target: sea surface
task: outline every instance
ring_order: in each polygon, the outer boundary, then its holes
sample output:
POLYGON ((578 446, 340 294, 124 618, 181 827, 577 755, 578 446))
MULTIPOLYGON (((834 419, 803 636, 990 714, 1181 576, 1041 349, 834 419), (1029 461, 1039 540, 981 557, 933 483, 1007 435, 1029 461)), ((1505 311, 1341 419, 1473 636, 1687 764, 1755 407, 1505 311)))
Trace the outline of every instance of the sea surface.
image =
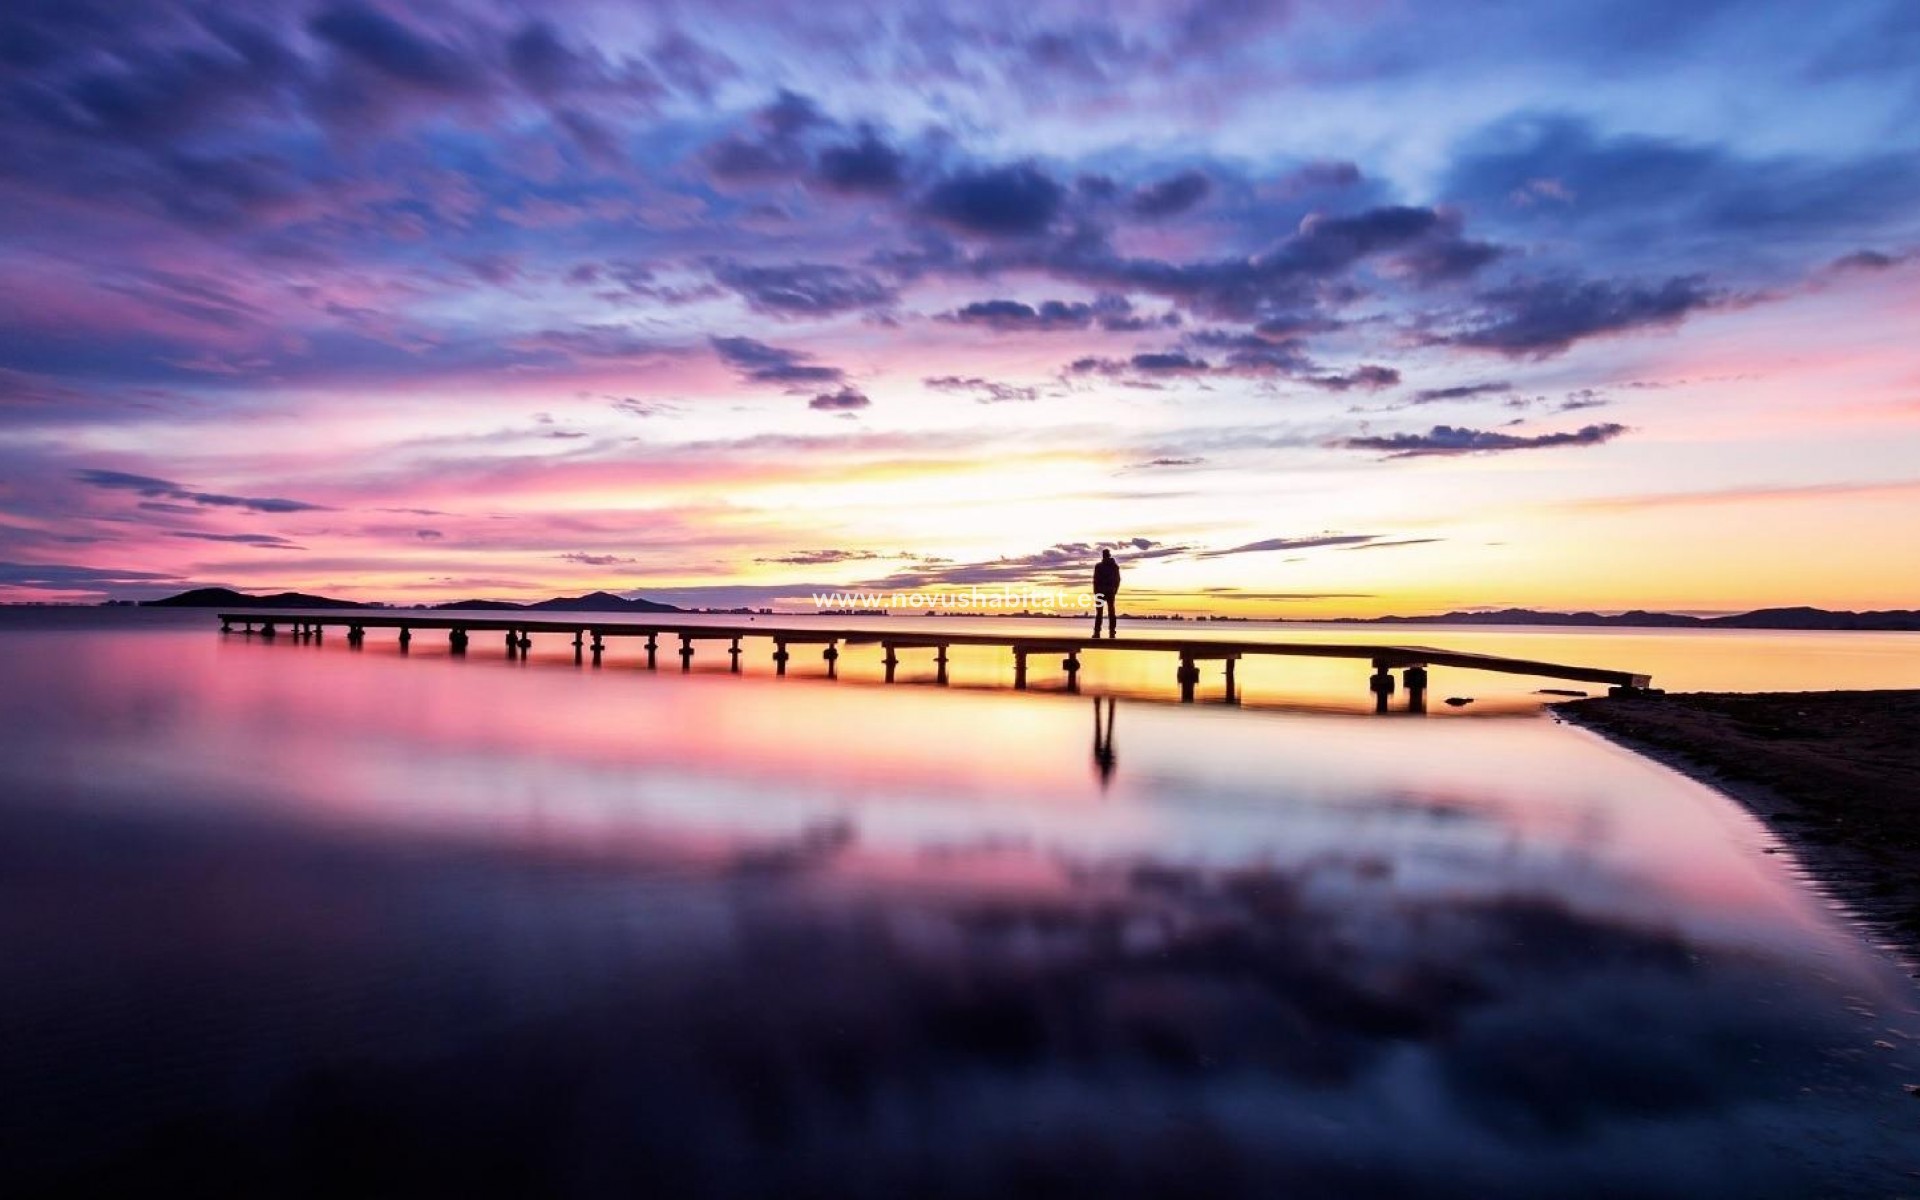
MULTIPOLYGON (((777 679, 764 641, 749 641, 738 676, 714 642, 649 672, 637 641, 616 639, 597 668, 553 634, 516 659, 489 633, 455 657, 442 637, 305 640, 224 635, 206 612, 0 609, 0 1195, 587 1196, 1882 1196, 1920 1193, 1920 1024, 1914 978, 1803 879, 1790 852, 1728 798, 1552 717, 1539 681, 1436 669, 1428 714, 1371 715, 1364 662, 1297 658, 1243 663, 1236 705, 1208 663, 1199 704, 1175 704, 1174 656, 1089 654, 1077 694, 1036 658, 1029 691, 1014 692, 1004 650, 956 651, 947 687, 918 651, 884 684, 876 646, 847 648, 832 680, 811 646, 777 679)), ((1642 671, 1676 690, 1920 687, 1920 635, 1150 624, 1141 633, 1423 644, 1642 671)), ((1063 622, 897 618, 839 621, 888 629, 1059 629, 1063 622)))

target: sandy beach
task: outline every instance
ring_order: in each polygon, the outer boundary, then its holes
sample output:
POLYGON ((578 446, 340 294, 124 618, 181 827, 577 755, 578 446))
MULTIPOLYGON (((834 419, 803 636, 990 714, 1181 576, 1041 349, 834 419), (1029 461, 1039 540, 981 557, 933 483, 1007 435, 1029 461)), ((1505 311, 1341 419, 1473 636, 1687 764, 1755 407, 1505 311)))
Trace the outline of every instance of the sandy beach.
POLYGON ((1920 741, 1913 734, 1920 717, 1920 690, 1799 693, 1705 693, 1579 700, 1557 706, 1557 712, 1628 746, 1653 755, 1733 795, 1763 819, 1798 854, 1814 877, 1901 950, 1910 963, 1920 958, 1920 807, 1915 780, 1920 776, 1920 741))

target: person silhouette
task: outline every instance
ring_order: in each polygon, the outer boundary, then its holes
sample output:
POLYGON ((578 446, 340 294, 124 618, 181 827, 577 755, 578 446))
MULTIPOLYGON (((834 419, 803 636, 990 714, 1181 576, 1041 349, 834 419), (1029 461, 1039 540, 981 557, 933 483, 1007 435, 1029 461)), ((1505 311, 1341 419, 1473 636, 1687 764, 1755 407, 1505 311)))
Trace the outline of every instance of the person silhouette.
POLYGON ((1094 698, 1093 762, 1103 790, 1109 785, 1117 765, 1117 758, 1113 743, 1115 701, 1113 697, 1094 698), (1105 707, 1103 729, 1102 712, 1103 702, 1105 707))
POLYGON ((1103 612, 1106 619, 1109 638, 1117 637, 1117 597, 1121 576, 1120 569, 1110 549, 1103 549, 1101 558, 1094 568, 1093 588, 1096 598, 1093 637, 1098 640, 1103 612))

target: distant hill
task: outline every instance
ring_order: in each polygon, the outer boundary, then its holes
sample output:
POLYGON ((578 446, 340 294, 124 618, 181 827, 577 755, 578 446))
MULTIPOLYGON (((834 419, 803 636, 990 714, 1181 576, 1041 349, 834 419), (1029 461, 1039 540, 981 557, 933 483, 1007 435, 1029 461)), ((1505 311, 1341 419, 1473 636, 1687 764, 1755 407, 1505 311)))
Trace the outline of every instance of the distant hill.
POLYGON ((441 604, 429 606, 435 610, 519 611, 527 606, 511 602, 476 599, 441 604))
POLYGON ((143 602, 143 606, 170 607, 327 609, 365 607, 360 603, 295 592, 285 592, 268 595, 255 596, 224 588, 211 587, 192 590, 162 599, 143 602))
POLYGON ((471 609, 497 611, 605 612, 660 613, 685 611, 675 606, 641 598, 629 599, 604 591, 574 597, 559 597, 528 604, 486 600, 472 600, 432 606, 436 609, 471 609))
POLYGON ((1578 627, 1709 628, 1809 630, 1920 631, 1920 610, 1892 610, 1873 612, 1835 611, 1803 606, 1757 610, 1742 614, 1708 618, 1636 610, 1612 615, 1584 612, 1565 613, 1518 609, 1490 611, 1460 611, 1428 616, 1389 616, 1349 620, 1340 623, 1552 626, 1578 627))
MULTIPOLYGON (((294 592, 255 596, 225 588, 210 587, 191 590, 168 598, 143 602, 145 606, 244 609, 284 608, 289 609, 318 609, 386 607, 294 592)), ((435 610, 596 612, 661 613, 685 611, 674 606, 644 599, 628 599, 603 591, 575 597, 558 597, 530 604, 477 599, 430 606, 435 610)))

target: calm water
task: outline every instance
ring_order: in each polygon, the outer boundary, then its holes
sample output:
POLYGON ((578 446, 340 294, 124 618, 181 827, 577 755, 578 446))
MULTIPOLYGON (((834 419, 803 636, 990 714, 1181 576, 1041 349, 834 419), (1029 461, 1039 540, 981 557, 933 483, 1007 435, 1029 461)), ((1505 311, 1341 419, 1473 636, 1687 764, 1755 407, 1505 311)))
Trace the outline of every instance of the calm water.
MULTIPOLYGON (((380 633, 363 648, 218 636, 205 614, 6 612, 0 625, 0 1192, 382 1195, 1096 1195, 1777 1196, 1909 1194, 1920 1162, 1920 1024, 1912 981, 1806 887, 1760 825, 1719 795, 1537 712, 1529 683, 1435 671, 1435 693, 1475 695, 1476 705, 1415 720, 1366 717, 1363 665, 1290 662, 1246 673, 1247 706, 1170 705, 1172 661, 1088 662, 1086 695, 996 690, 1008 667, 989 653, 955 661, 955 687, 873 685, 875 649, 852 650, 830 683, 811 652, 775 680, 756 646, 740 678, 708 647, 691 675, 640 670, 632 646, 582 669, 559 638, 511 664, 489 637, 462 660, 425 638, 405 657, 380 633)), ((1647 670, 1672 687, 1914 686, 1917 638, 1865 636, 1397 631, 1366 635, 1647 670)))

